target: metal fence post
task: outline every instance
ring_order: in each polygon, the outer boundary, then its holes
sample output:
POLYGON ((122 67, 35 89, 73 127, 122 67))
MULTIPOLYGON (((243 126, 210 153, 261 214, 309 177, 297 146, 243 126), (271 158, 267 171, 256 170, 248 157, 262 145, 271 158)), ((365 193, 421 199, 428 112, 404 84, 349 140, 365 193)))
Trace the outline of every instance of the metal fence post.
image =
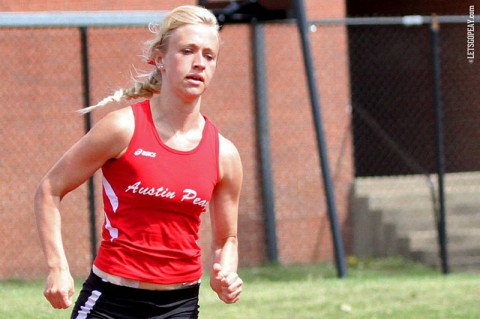
POLYGON ((273 185, 271 169, 269 122, 266 73, 264 39, 264 25, 255 22, 252 24, 253 30, 253 48, 255 73, 254 71, 255 82, 257 137, 257 142, 260 160, 260 164, 262 189, 262 200, 265 219, 265 223, 267 242, 267 249, 268 257, 270 262, 278 262, 278 254, 276 228, 276 224, 275 207, 273 185))
MULTIPOLYGON (((84 100, 84 107, 88 107, 90 104, 90 90, 89 71, 88 48, 88 37, 87 33, 88 29, 87 27, 80 27, 79 29, 81 37, 81 51, 82 73, 84 100)), ((91 254, 92 260, 96 258, 97 244, 96 234, 95 201, 95 192, 94 179, 93 176, 87 182, 88 192, 89 214, 90 228, 91 254)), ((85 132, 88 132, 92 126, 91 114, 87 113, 85 116, 85 132)))
POLYGON ((297 23, 301 38, 305 68, 307 75, 313 117, 316 131, 316 135, 324 186, 325 193, 333 241, 337 273, 340 278, 344 277, 347 275, 342 237, 338 221, 333 188, 331 178, 326 145, 323 130, 322 118, 320 110, 320 105, 315 78, 313 61, 308 34, 307 20, 303 0, 294 0, 297 23))
POLYGON ((433 81, 434 95, 435 123, 436 153, 438 184, 438 192, 439 208, 437 224, 439 246, 442 271, 445 275, 449 273, 447 244, 446 223, 445 200, 444 187, 445 157, 443 119, 442 90, 441 87, 441 69, 439 32, 440 28, 437 15, 433 15, 431 28, 432 42, 433 81))

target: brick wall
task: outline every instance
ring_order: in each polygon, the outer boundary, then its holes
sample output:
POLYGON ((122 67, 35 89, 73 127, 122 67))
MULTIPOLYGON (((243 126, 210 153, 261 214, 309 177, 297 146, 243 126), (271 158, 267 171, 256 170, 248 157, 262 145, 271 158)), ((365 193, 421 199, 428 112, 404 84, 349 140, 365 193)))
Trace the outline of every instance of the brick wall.
MULTIPOLYGON (((44 275, 44 262, 37 236, 32 208, 32 197, 39 179, 62 153, 83 134, 83 119, 72 112, 82 106, 82 96, 79 33, 77 29, 0 29, 3 44, 0 53, 4 66, 3 86, 1 90, 0 123, 6 133, 2 145, 3 170, 6 174, 0 186, 1 201, 0 230, 5 235, 0 257, 0 277, 39 277, 44 275)), ((332 247, 314 130, 298 33, 294 25, 266 25, 267 76, 272 158, 279 252, 281 263, 307 263, 332 259, 332 247)), ((246 25, 228 25, 222 31, 222 48, 217 74, 203 100, 202 110, 238 148, 242 157, 245 175, 240 207, 239 228, 241 266, 257 265, 267 261, 255 126, 254 85, 251 46, 251 28, 246 25)), ((348 244, 348 196, 353 173, 350 127, 347 42, 345 28, 336 26, 318 29, 311 37, 331 169, 339 217, 348 244)), ((129 86, 132 68, 146 69, 139 57, 143 43, 151 35, 143 28, 93 28, 88 31, 92 102, 97 101, 119 87, 129 86)), ((66 196, 62 206, 64 239, 73 274, 84 275, 90 268, 88 212, 85 185, 66 196)), ((154 3, 147 1, 8 1, 0 3, 1 11, 92 10, 166 10, 181 4, 193 4, 195 1, 171 1, 154 3)), ((344 15, 344 1, 320 1, 306 0, 309 18, 340 17, 344 15)), ((207 213, 202 226, 200 243, 204 251, 204 262, 209 263, 210 226, 207 213)), ((97 229, 102 225, 101 187, 98 173, 95 177, 97 197, 97 229)), ((107 112, 100 109, 93 114, 94 123, 107 112)))

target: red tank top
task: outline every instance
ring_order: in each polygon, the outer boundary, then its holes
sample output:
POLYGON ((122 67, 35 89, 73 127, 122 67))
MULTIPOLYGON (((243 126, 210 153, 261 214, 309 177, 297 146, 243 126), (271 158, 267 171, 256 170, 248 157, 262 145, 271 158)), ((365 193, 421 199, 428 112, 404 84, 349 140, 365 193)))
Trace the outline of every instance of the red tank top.
POLYGON ((200 214, 205 211, 219 177, 218 130, 205 116, 206 121, 202 138, 197 147, 190 151, 180 151, 170 148, 162 142, 155 128, 152 118, 149 100, 132 105, 135 122, 134 134, 126 152, 118 159, 109 160, 102 168, 103 178, 103 193, 105 220, 102 234, 103 238, 94 264, 103 271, 126 278, 154 283, 167 284, 197 280, 202 276, 201 250, 197 243, 200 223, 200 214))

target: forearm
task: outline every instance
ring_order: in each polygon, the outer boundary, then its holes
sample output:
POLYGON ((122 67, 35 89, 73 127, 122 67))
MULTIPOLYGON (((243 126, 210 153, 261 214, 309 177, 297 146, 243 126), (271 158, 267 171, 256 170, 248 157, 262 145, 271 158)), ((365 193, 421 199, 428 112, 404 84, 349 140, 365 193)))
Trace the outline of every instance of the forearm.
POLYGON ((61 217, 59 209, 59 205, 60 201, 59 197, 51 194, 48 183, 42 182, 39 187, 35 195, 34 205, 37 227, 41 243, 46 259, 48 268, 50 271, 59 270, 68 270, 68 264, 63 245, 61 233, 61 217))
POLYGON ((239 300, 242 289, 243 283, 237 272, 238 262, 238 242, 236 236, 230 236, 220 242, 215 242, 213 249, 213 260, 210 278, 210 285, 222 301, 229 304, 234 303, 239 300))
POLYGON ((238 264, 238 241, 237 236, 238 214, 238 210, 242 177, 242 170, 241 161, 238 152, 232 143, 222 137, 220 140, 220 164, 221 180, 216 187, 210 203, 210 212, 213 234, 213 241, 212 245, 213 255, 213 259, 210 280, 210 285, 224 303, 234 303, 239 300, 242 291, 243 283, 237 272, 238 264))
POLYGON ((213 260, 212 265, 216 263, 220 264, 225 272, 237 272, 238 264, 238 241, 237 237, 231 236, 219 242, 215 242, 213 248, 213 255, 212 253, 213 260))

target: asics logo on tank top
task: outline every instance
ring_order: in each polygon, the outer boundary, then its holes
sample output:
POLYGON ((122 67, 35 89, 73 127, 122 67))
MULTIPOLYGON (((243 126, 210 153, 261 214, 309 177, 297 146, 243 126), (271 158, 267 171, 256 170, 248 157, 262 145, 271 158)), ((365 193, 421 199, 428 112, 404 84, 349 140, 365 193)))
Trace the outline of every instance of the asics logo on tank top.
POLYGON ((135 157, 136 156, 142 156, 155 158, 156 157, 156 153, 154 152, 147 151, 140 148, 134 152, 135 157))

